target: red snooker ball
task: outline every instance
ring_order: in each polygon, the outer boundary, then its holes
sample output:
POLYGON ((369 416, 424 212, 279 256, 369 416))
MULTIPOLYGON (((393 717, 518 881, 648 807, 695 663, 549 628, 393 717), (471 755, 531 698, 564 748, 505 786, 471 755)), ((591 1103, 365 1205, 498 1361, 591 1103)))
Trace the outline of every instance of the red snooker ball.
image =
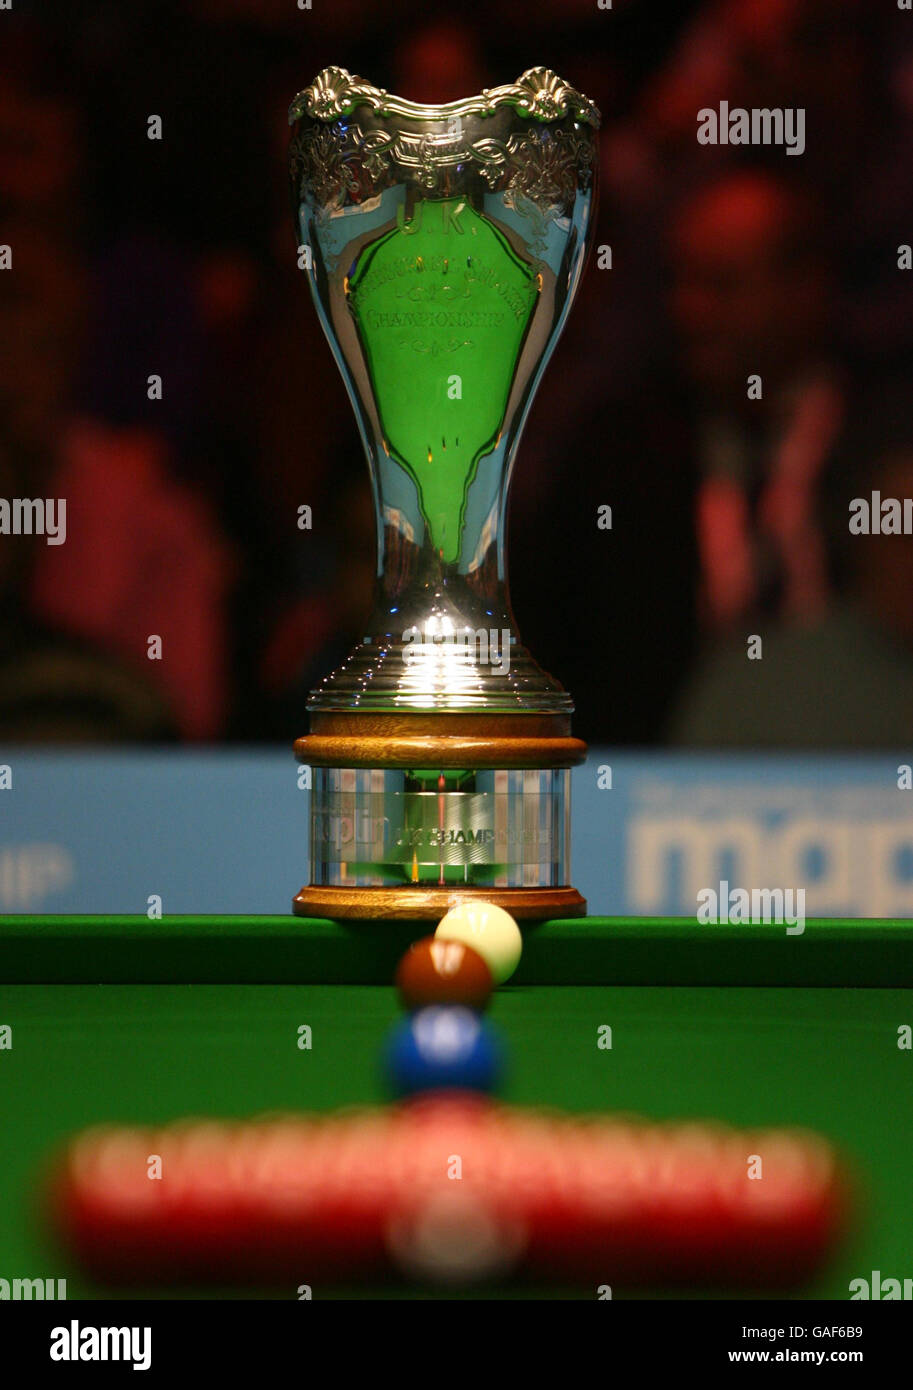
POLYGON ((483 957, 471 947, 459 941, 450 941, 430 936, 413 943, 402 958, 396 972, 395 983, 404 1007, 411 1011, 438 1004, 460 1004, 479 1011, 486 1007, 494 986, 492 974, 483 957))

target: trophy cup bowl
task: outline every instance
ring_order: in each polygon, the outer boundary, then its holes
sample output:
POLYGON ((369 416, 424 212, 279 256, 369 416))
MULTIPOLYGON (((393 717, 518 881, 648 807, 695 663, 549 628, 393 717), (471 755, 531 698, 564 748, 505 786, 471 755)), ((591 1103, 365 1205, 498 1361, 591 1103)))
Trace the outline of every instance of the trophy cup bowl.
POLYGON ((570 735, 571 698, 520 643, 510 604, 506 560, 506 506, 515 451, 531 401, 579 285, 594 219, 598 113, 593 103, 545 68, 529 69, 518 81, 448 105, 425 106, 393 96, 338 68, 327 68, 291 104, 290 174, 300 253, 320 319, 351 397, 370 469, 378 537, 375 605, 365 638, 309 698, 310 733, 295 743, 296 756, 311 769, 311 881, 293 901, 300 915, 357 918, 436 918, 471 897, 497 903, 518 917, 579 916, 587 905, 569 883, 570 768, 585 758, 585 744, 570 735))

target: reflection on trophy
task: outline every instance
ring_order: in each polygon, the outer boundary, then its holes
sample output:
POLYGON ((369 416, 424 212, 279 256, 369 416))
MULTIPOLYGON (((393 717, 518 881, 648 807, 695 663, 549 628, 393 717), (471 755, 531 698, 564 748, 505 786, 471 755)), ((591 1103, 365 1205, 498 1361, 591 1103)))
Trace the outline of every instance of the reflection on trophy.
POLYGON ((585 744, 570 735, 571 698, 520 643, 509 600, 505 546, 507 497, 514 455, 534 391, 556 342, 580 280, 594 215, 597 109, 546 68, 530 69, 517 81, 441 107, 416 104, 390 95, 337 68, 328 68, 293 101, 290 164, 295 212, 317 310, 352 399, 371 471, 378 535, 377 598, 364 640, 309 698, 310 733, 296 742, 296 756, 312 768, 311 881, 295 898, 295 912, 315 917, 437 917, 474 894, 526 918, 583 914, 586 903, 569 883, 570 768, 585 758, 585 744))

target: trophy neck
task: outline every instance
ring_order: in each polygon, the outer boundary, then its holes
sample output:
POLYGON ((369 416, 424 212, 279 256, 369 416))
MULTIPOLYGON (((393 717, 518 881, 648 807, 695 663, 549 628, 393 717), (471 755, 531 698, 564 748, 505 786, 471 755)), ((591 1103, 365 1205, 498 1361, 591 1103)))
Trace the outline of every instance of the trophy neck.
POLYGON ((461 526, 459 551, 448 560, 447 533, 436 534, 421 512, 390 503, 385 486, 400 479, 382 449, 372 469, 378 513, 378 576, 368 634, 341 667, 326 679, 308 702, 310 710, 437 710, 493 712, 571 713, 572 702, 559 683, 542 670, 519 640, 505 570, 506 459, 491 460, 492 506, 475 514, 470 509, 461 526))
POLYGON ((506 588, 505 519, 512 461, 531 400, 577 288, 592 220, 595 107, 546 69, 533 69, 516 83, 443 107, 424 107, 391 96, 338 69, 328 69, 293 103, 292 186, 301 240, 309 252, 309 280, 322 323, 352 398, 370 468, 378 525, 378 598, 369 636, 314 695, 310 708, 526 710, 553 714, 572 708, 567 693, 539 668, 519 642, 506 588))

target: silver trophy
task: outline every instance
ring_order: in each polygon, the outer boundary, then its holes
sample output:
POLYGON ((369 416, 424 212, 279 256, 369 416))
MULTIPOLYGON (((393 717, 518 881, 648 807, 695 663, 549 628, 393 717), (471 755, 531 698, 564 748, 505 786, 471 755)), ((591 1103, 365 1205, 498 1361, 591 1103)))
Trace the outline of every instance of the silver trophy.
POLYGON ((318 313, 353 402, 371 472, 378 536, 376 601, 365 639, 310 697, 310 733, 295 744, 298 757, 312 767, 311 882, 295 899, 295 910, 306 915, 359 917, 438 916, 466 896, 482 896, 521 916, 569 915, 586 909, 569 882, 569 768, 585 756, 585 745, 570 736, 571 698, 520 643, 509 600, 505 546, 506 507, 514 456, 529 406, 579 284, 594 217, 597 111, 594 104, 545 68, 528 70, 517 82, 438 107, 398 99, 339 68, 327 68, 292 103, 291 180, 299 237, 318 313))

